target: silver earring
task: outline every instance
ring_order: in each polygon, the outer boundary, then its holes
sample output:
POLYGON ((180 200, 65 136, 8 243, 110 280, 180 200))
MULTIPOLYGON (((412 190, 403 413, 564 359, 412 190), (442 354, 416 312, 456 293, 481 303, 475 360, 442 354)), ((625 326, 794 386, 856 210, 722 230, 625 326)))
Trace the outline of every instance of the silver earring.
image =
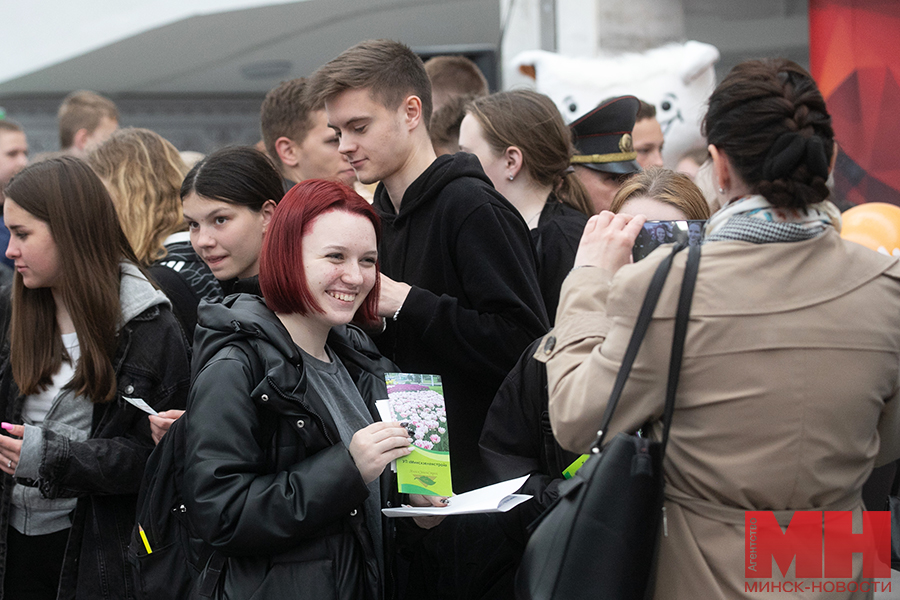
POLYGON ((724 187, 720 187, 719 186, 718 191, 720 194, 724 194, 725 192, 725 191, 724 187))
POLYGON ((514 180, 514 176, 513 175, 509 175, 508 179, 510 180, 508 181, 512 181, 514 180))

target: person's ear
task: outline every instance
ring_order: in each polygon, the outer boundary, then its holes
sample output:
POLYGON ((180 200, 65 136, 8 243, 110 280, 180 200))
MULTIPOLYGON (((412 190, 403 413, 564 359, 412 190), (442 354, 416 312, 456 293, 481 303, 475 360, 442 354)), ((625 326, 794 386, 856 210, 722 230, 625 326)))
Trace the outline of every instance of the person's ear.
POLYGON ((521 149, 515 146, 509 146, 504 153, 504 157, 506 165, 507 176, 514 178, 520 174, 524 166, 524 157, 521 149))
POLYGON ((731 168, 726 156, 720 152, 718 148, 712 144, 709 144, 708 149, 713 163, 713 167, 718 193, 723 194, 731 187, 731 168))
POLYGON ((409 131, 411 131, 418 127, 422 122, 424 118, 421 99, 415 95, 411 95, 406 98, 402 105, 406 124, 409 131))
POLYGON ((81 128, 74 133, 72 147, 80 151, 85 149, 87 145, 89 136, 89 131, 85 128, 81 128))
POLYGON ((269 198, 262 206, 260 210, 260 214, 262 215, 263 223, 263 233, 266 232, 273 215, 277 206, 275 200, 269 198))
POLYGON ((276 139, 274 145, 278 160, 287 167, 296 167, 299 162, 297 145, 290 138, 283 136, 276 139))

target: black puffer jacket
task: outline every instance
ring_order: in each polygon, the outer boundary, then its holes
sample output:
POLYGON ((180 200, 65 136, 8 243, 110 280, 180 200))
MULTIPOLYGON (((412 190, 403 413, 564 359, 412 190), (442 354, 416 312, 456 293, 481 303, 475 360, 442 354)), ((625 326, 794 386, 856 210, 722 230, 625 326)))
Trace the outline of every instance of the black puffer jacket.
MULTIPOLYGON (((367 488, 324 403, 308 385, 301 356, 283 325, 258 297, 247 295, 228 296, 222 304, 201 304, 195 337, 194 378, 186 418, 185 499, 195 532, 229 558, 216 597, 233 599, 294 597, 350 599, 378 599, 382 587, 373 542, 366 527, 364 510, 367 488)), ((327 344, 341 359, 374 415, 374 400, 387 397, 383 373, 396 367, 380 356, 371 341, 356 327, 346 326, 333 330, 327 344)))

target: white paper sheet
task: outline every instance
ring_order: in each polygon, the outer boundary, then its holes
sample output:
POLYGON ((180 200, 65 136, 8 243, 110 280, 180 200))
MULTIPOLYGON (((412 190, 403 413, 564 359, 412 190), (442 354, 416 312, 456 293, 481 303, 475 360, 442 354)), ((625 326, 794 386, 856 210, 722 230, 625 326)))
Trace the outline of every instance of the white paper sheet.
POLYGON ((143 399, 139 398, 132 398, 123 396, 123 399, 137 408, 149 414, 157 416, 158 412, 148 405, 143 399))
POLYGON ((528 477, 528 475, 502 482, 451 497, 446 507, 413 507, 387 508, 381 510, 387 517, 427 516, 444 516, 466 514, 505 512, 531 498, 531 495, 514 494, 524 483, 528 477))
MULTIPOLYGON (((382 421, 387 422, 393 421, 392 420, 389 403, 389 400, 385 399, 376 401, 376 408, 382 421)), ((396 465, 396 461, 391 461, 390 466, 391 471, 396 473, 397 469, 396 465)))

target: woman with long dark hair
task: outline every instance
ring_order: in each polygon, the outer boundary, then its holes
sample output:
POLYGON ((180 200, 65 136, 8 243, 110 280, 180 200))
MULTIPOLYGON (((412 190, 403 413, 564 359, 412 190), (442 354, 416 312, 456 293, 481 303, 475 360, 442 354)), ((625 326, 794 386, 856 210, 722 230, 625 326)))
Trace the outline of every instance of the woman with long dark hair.
POLYGON ((22 170, 5 188, 4 218, 12 236, 5 254, 16 263, 11 302, 3 317, 8 330, 0 357, 0 409, 8 435, 0 437, 0 468, 3 472, 0 518, 0 570, 5 598, 58 598, 112 598, 127 598, 132 585, 125 555, 144 465, 153 447, 146 409, 183 408, 189 384, 189 360, 186 340, 170 308, 169 300, 146 279, 120 226, 113 203, 98 176, 80 159, 66 157, 47 160, 22 170))
MULTIPOLYGON (((655 598, 748 598, 745 575, 745 510, 773 511, 784 527, 794 511, 851 511, 859 528, 863 509, 861 487, 873 468, 900 457, 900 322, 900 265, 897 260, 839 238, 840 221, 825 184, 835 157, 834 135, 825 102, 810 74, 791 60, 747 61, 734 68, 712 94, 704 124, 719 190, 730 201, 707 222, 665 461, 665 532, 660 539, 655 598)), ((547 363, 550 419, 557 438, 566 449, 584 453, 593 442, 650 278, 667 253, 658 251, 631 266, 629 253, 644 218, 602 212, 587 225, 575 262, 576 268, 563 285, 556 327, 536 354, 547 363)), ((675 312, 688 252, 677 255, 606 436, 639 429, 659 438, 675 312)), ((844 593, 812 588, 807 597, 868 597, 859 560, 848 571, 844 593)), ((784 578, 797 581, 804 575, 791 566, 784 578)))

